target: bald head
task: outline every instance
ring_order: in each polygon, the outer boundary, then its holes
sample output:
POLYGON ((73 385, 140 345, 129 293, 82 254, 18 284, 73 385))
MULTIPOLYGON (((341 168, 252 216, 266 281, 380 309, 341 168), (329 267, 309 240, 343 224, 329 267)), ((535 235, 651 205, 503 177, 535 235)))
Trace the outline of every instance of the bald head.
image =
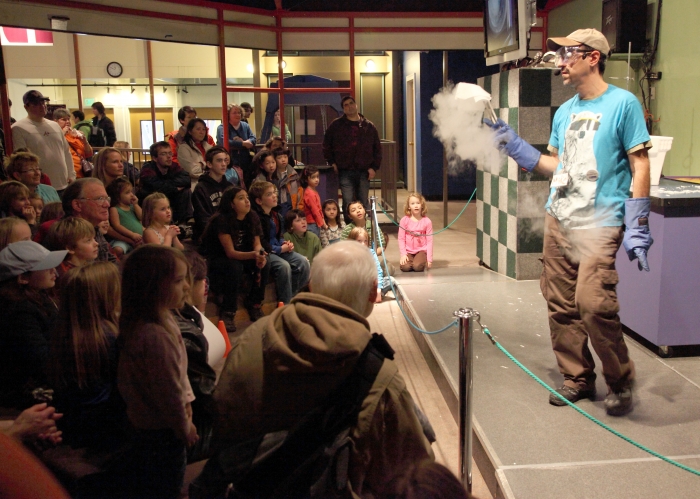
POLYGON ((310 288, 312 292, 326 296, 342 303, 365 317, 369 316, 372 310, 378 279, 377 268, 370 252, 366 246, 355 241, 348 240, 333 244, 321 251, 314 259, 314 263, 311 269, 310 288))

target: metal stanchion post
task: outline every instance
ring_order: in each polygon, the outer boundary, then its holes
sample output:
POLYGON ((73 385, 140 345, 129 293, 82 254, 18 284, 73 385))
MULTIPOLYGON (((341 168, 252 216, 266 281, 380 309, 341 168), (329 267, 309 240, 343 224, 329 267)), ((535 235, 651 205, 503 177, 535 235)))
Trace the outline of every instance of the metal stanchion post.
POLYGON ((373 248, 376 252, 378 241, 377 233, 378 229, 375 224, 376 208, 376 196, 369 196, 370 206, 371 230, 370 238, 372 241, 373 248))
POLYGON ((459 399, 460 465, 461 480, 464 487, 471 493, 472 487, 472 399, 473 377, 473 342, 472 344, 474 322, 479 320, 479 313, 470 308, 462 308, 452 314, 459 319, 459 399))

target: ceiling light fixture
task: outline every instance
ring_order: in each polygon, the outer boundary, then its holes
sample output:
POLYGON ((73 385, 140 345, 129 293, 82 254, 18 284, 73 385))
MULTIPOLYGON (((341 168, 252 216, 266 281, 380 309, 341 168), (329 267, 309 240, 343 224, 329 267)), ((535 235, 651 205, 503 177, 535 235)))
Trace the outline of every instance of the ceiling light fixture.
POLYGON ((132 86, 131 89, 131 94, 132 94, 134 93, 136 89, 132 86))
POLYGON ((186 86, 182 89, 182 93, 183 92, 187 94, 189 93, 186 86))
POLYGON ((372 59, 368 59, 365 64, 366 69, 369 71, 375 71, 376 67, 376 65, 374 61, 372 59))

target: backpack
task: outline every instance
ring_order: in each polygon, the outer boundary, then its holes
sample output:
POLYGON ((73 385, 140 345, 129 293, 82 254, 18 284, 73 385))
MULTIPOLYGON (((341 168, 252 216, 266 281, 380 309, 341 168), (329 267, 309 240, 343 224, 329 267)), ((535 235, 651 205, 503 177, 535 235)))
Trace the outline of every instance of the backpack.
POLYGON ((97 125, 93 123, 91 126, 91 130, 88 139, 88 143, 93 147, 106 147, 106 139, 105 135, 104 130, 97 125))
POLYGON ((364 400, 367 396, 386 358, 393 360, 394 351, 382 335, 373 332, 372 338, 359 358, 353 371, 328 397, 325 402, 307 414, 290 430, 276 432, 242 442, 218 451, 208 462, 201 474, 190 486, 189 497, 193 499, 210 499, 224 497, 231 482, 233 486, 227 497, 237 499, 267 499, 283 497, 287 499, 318 498, 337 498, 350 496, 348 485, 348 470, 353 442, 350 436, 350 431, 356 422, 364 400))

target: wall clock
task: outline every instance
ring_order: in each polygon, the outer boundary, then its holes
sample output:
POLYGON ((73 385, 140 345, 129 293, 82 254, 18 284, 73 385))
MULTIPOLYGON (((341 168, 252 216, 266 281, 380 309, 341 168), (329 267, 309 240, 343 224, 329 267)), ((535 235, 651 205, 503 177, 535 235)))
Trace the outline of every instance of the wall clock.
POLYGON ((120 63, 116 62, 110 62, 107 66, 107 71, 108 75, 114 78, 116 78, 122 75, 123 71, 123 69, 120 63))

